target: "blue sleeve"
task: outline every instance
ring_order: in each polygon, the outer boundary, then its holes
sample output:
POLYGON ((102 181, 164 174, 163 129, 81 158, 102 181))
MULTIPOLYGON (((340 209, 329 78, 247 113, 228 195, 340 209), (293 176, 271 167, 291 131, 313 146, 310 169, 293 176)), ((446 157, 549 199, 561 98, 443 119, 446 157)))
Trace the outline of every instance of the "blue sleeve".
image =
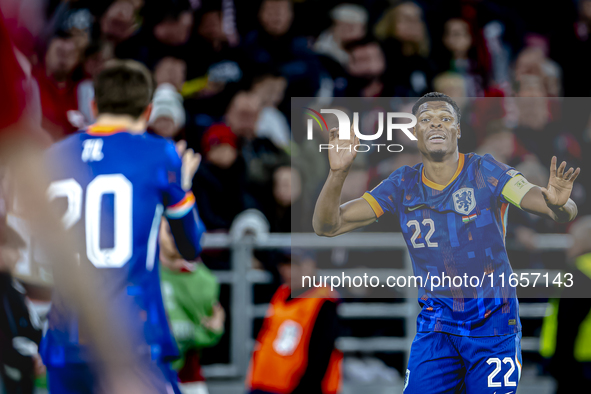
POLYGON ((480 172, 482 173, 485 183, 496 198, 500 198, 503 203, 507 202, 502 193, 503 188, 510 179, 520 173, 513 168, 503 163, 496 161, 493 156, 489 154, 485 154, 481 159, 480 168, 480 172))
POLYGON ((201 242, 202 235, 205 231, 205 227, 198 214, 197 206, 194 206, 188 214, 178 219, 168 219, 172 234, 178 249, 182 257, 186 260, 191 261, 196 259, 202 251, 201 242))
POLYGON ((407 166, 405 166, 395 171, 386 179, 370 191, 366 192, 362 197, 369 203, 378 218, 386 212, 396 214, 398 210, 397 205, 397 200, 396 196, 401 189, 401 180, 402 174, 407 166))
POLYGON ((165 161, 164 165, 165 169, 165 176, 163 192, 163 199, 166 210, 165 215, 168 217, 169 214, 174 215, 179 214, 179 208, 185 208, 186 214, 188 211, 188 207, 181 204, 185 200, 189 199, 187 192, 184 191, 181 185, 182 179, 181 175, 182 161, 178 154, 172 141, 166 141, 165 150, 165 161))
POLYGON ((165 165, 166 169, 167 177, 163 192, 163 197, 165 208, 164 216, 168 219, 172 234, 178 249, 183 258, 190 261, 196 259, 201 252, 201 237, 205 231, 205 227, 199 216, 195 201, 195 197, 191 191, 185 192, 181 185, 181 172, 182 162, 176 151, 174 144, 171 142, 166 142, 166 161, 165 165))

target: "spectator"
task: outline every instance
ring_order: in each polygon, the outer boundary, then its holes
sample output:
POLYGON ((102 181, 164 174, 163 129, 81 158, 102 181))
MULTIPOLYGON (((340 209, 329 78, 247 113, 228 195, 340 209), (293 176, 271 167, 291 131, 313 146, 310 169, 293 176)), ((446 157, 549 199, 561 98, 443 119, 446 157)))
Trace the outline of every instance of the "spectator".
POLYGON ((267 137, 278 147, 288 149, 291 135, 290 126, 284 114, 277 108, 283 99, 287 83, 285 78, 275 74, 269 74, 265 74, 255 79, 251 91, 261 100, 262 109, 256 125, 257 135, 260 137, 267 137))
POLYGON ((183 85, 182 93, 186 100, 185 105, 188 114, 187 135, 189 144, 198 146, 204 131, 213 124, 222 120, 225 110, 235 93, 246 82, 248 63, 240 50, 230 45, 229 39, 235 34, 224 23, 231 19, 231 7, 227 8, 227 2, 206 2, 199 10, 196 16, 196 26, 193 31, 189 45, 191 49, 187 56, 188 81, 183 85))
POLYGON ((249 394, 284 394, 290 393, 325 394, 338 393, 341 383, 341 367, 342 353, 335 348, 335 341, 338 335, 339 325, 336 309, 337 305, 337 295, 324 288, 308 288, 303 286, 302 280, 303 276, 313 276, 316 271, 316 263, 313 256, 299 252, 299 255, 285 256, 279 265, 279 270, 284 283, 275 293, 269 307, 274 312, 267 314, 257 338, 257 344, 252 356, 247 383, 249 394))
POLYGON ((186 80, 187 70, 187 65, 185 61, 181 59, 172 57, 165 57, 156 64, 154 71, 154 78, 157 86, 159 86, 166 83, 170 85, 180 93, 186 80))
POLYGON ((90 44, 92 32, 92 25, 94 21, 94 17, 88 8, 72 8, 67 11, 61 26, 61 30, 68 32, 68 33, 76 43, 80 51, 84 51, 88 46, 90 44))
POLYGON ((474 97, 468 91, 468 81, 462 74, 451 72, 445 72, 437 75, 433 80, 433 87, 435 91, 445 94, 453 98, 460 108, 461 112, 464 113, 465 108, 469 101, 468 97, 474 97))
POLYGON ((228 126, 221 124, 215 124, 204 134, 202 143, 203 161, 196 172, 193 183, 193 190, 202 220, 209 231, 216 230, 228 230, 236 215, 253 205, 249 200, 246 189, 246 166, 238 148, 238 139, 228 126))
POLYGON ((113 47, 111 43, 104 41, 100 41, 91 44, 85 49, 82 64, 83 73, 85 78, 79 83, 77 91, 80 111, 84 117, 85 124, 92 124, 95 120, 92 108, 92 101, 94 98, 94 93, 93 78, 100 73, 103 68, 105 63, 113 58, 113 47))
POLYGON ((161 285, 164 304, 181 357, 173 363, 173 368, 178 371, 181 392, 185 394, 207 393, 207 388, 201 370, 201 349, 216 345, 219 341, 224 332, 225 313, 219 302, 219 284, 216 278, 203 263, 190 263, 182 259, 174 243, 168 223, 164 219, 161 223, 160 238, 161 285))
POLYGON ((0 301, 3 306, 0 310, 0 387, 2 390, 2 382, 7 393, 14 393, 33 394, 35 376, 44 374, 44 368, 37 350, 42 337, 42 332, 38 316, 29 307, 30 301, 26 300, 25 291, 22 285, 13 279, 11 273, 20 257, 19 248, 22 248, 25 244, 21 237, 2 221, 0 231, 0 301))
POLYGON ((352 4, 341 4, 334 8, 330 12, 330 16, 332 20, 332 26, 320 34, 313 48, 317 53, 325 55, 337 62, 343 67, 347 67, 349 60, 349 54, 344 48, 348 43, 362 39, 366 35, 368 14, 366 10, 360 6, 352 4))
POLYGON ((75 72, 80 64, 80 51, 74 39, 66 35, 58 34, 50 42, 43 62, 34 69, 33 74, 38 83, 41 96, 41 106, 43 114, 43 128, 48 131, 54 140, 58 140, 72 133, 85 126, 85 120, 80 110, 81 106, 78 95, 78 84, 80 79, 75 72))
POLYGON ((183 99, 174 86, 169 83, 161 83, 157 88, 154 93, 152 104, 153 105, 148 124, 150 129, 156 134, 166 138, 173 139, 176 137, 185 124, 185 112, 182 104, 183 99))
MULTIPOLYGON (((278 69, 288 82, 285 97, 307 97, 314 96, 319 89, 320 75, 320 65, 315 55, 308 47, 307 38, 295 36, 291 31, 294 14, 292 2, 288 0, 263 0, 258 13, 261 28, 247 34, 243 41, 242 46, 245 56, 251 59, 254 67, 266 66, 271 69, 278 69)), ((289 100, 284 100, 279 108, 285 113, 289 113, 289 100)))
POLYGON ((554 29, 551 36, 550 51, 551 58, 558 62, 564 72, 564 95, 568 97, 586 97, 591 95, 591 79, 586 66, 591 60, 591 0, 582 0, 568 4, 563 8, 571 14, 563 18, 554 18, 557 10, 553 10, 552 19, 554 29))
POLYGON ((300 173, 295 167, 287 166, 281 166, 274 171, 273 176, 273 204, 266 206, 265 213, 270 225, 270 231, 283 233, 302 232, 302 215, 295 215, 292 223, 292 205, 296 205, 299 207, 294 209, 294 212, 301 212, 300 205, 301 207, 302 182, 300 173))
POLYGON ((347 88, 348 95, 354 97, 386 97, 396 92, 392 90, 393 86, 389 85, 386 79, 386 63, 383 50, 377 42, 368 37, 367 38, 348 44, 346 49, 350 52, 350 57, 348 67, 350 78, 347 88))
POLYGON ((561 160, 566 160, 570 165, 577 166, 581 159, 580 144, 568 131, 563 130, 558 119, 554 119, 559 115, 551 104, 555 102, 548 98, 544 83, 540 77, 533 75, 523 75, 515 85, 516 94, 518 98, 516 102, 519 115, 518 125, 514 130, 516 138, 516 154, 522 158, 528 154, 534 155, 540 163, 547 163, 553 155, 557 155, 561 160))
POLYGON ((139 27, 136 17, 140 7, 141 2, 135 1, 115 0, 108 8, 102 16, 100 20, 100 32, 104 40, 116 45, 132 37, 137 31, 139 27))
POLYGON ((562 88, 561 85, 561 71, 558 65, 553 61, 547 58, 542 47, 535 46, 525 48, 518 56, 515 63, 514 78, 515 82, 526 82, 522 80, 528 76, 534 76, 540 78, 543 84, 547 97, 556 97, 561 95, 562 88))
POLYGON ((416 3, 404 1, 387 10, 375 26, 374 31, 375 36, 379 39, 383 46, 386 57, 388 68, 393 70, 391 83, 395 85, 395 95, 413 97, 420 96, 430 90, 430 82, 434 75, 434 67, 428 59, 430 52, 430 44, 426 24, 424 23, 422 10, 416 3))
POLYGON ((464 77, 466 86, 466 97, 484 97, 487 84, 487 65, 480 64, 476 47, 477 43, 473 37, 472 28, 467 21, 459 18, 451 18, 445 24, 442 39, 444 49, 444 53, 437 57, 440 63, 438 68, 442 71, 450 71, 461 74, 464 77))
POLYGON ((189 56, 189 68, 188 83, 183 93, 186 97, 191 96, 209 96, 220 93, 227 84, 239 83, 244 77, 243 65, 246 59, 242 58, 237 50, 229 45, 228 37, 224 29, 224 17, 220 4, 210 3, 200 9, 196 25, 191 38, 191 46, 193 56, 189 56))
POLYGON ((262 207, 272 202, 272 175, 275 168, 282 164, 287 164, 289 159, 286 153, 273 144, 270 139, 258 136, 256 126, 261 109, 261 102, 259 98, 251 93, 240 92, 233 99, 227 111, 225 119, 228 126, 240 139, 242 147, 242 155, 246 163, 248 191, 262 207))
POLYGON ((115 53, 118 58, 130 58, 140 61, 153 70, 158 61, 167 56, 172 56, 186 61, 192 52, 188 44, 193 26, 194 19, 191 6, 188 0, 179 0, 172 2, 149 2, 143 9, 144 21, 139 31, 117 45, 115 53))

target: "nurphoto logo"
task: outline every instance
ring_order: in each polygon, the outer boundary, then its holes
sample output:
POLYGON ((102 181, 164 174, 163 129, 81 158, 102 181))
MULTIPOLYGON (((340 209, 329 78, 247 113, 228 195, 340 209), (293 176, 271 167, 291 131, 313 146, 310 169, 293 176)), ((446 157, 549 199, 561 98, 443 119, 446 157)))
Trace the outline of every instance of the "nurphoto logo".
MULTIPOLYGON (((374 141, 382 137, 384 130, 384 118, 386 118, 386 133, 387 141, 393 141, 393 130, 401 130, 412 141, 418 140, 409 129, 413 128, 417 122, 416 117, 412 114, 401 112, 387 112, 384 116, 384 112, 378 112, 378 130, 373 134, 362 134, 359 130, 359 112, 353 112, 353 131, 356 137, 361 141, 374 141), (409 123, 393 123, 401 118, 411 119, 409 123)), ((351 122, 348 115, 343 111, 335 109, 320 109, 320 112, 307 107, 304 107, 311 118, 307 120, 307 140, 313 140, 313 123, 315 120, 321 130, 325 129, 329 131, 327 123, 322 114, 332 114, 336 116, 338 120, 338 140, 351 140, 351 122)), ((330 144, 319 144, 319 153, 324 149, 350 150, 353 149, 357 152, 368 152, 372 146, 377 148, 380 153, 380 148, 384 147, 387 151, 395 153, 403 151, 403 146, 399 144, 380 144, 376 143, 368 144, 352 144, 345 147, 328 143, 330 144)))

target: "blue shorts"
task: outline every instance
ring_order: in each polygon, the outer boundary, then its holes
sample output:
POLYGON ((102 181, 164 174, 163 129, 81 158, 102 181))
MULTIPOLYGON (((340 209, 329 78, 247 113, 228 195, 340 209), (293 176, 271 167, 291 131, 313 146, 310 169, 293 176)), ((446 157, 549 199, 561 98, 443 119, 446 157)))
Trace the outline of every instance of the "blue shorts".
MULTIPOLYGON (((76 363, 57 367, 53 366, 47 366, 48 386, 48 390, 50 394, 95 394, 97 391, 98 382, 92 369, 88 364, 76 363)), ((152 362, 139 369, 138 375, 142 381, 152 388, 154 393, 169 394, 181 394, 178 385, 176 372, 172 370, 168 364, 152 362)))
POLYGON ((417 333, 411 347, 410 356, 405 378, 404 394, 441 394, 445 393, 512 394, 516 392, 521 373, 522 360, 521 355, 521 333, 502 336, 484 337, 473 337, 459 336, 438 332, 417 333))

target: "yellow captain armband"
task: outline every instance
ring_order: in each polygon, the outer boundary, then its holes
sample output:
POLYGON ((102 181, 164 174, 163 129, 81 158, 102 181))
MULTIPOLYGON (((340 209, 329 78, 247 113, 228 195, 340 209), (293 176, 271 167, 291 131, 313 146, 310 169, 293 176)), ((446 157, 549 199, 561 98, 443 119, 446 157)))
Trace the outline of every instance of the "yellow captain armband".
POLYGON ((531 189, 536 186, 527 181, 521 174, 517 174, 510 179, 505 185, 501 193, 507 201, 521 209, 520 204, 523 198, 528 192, 531 189))

